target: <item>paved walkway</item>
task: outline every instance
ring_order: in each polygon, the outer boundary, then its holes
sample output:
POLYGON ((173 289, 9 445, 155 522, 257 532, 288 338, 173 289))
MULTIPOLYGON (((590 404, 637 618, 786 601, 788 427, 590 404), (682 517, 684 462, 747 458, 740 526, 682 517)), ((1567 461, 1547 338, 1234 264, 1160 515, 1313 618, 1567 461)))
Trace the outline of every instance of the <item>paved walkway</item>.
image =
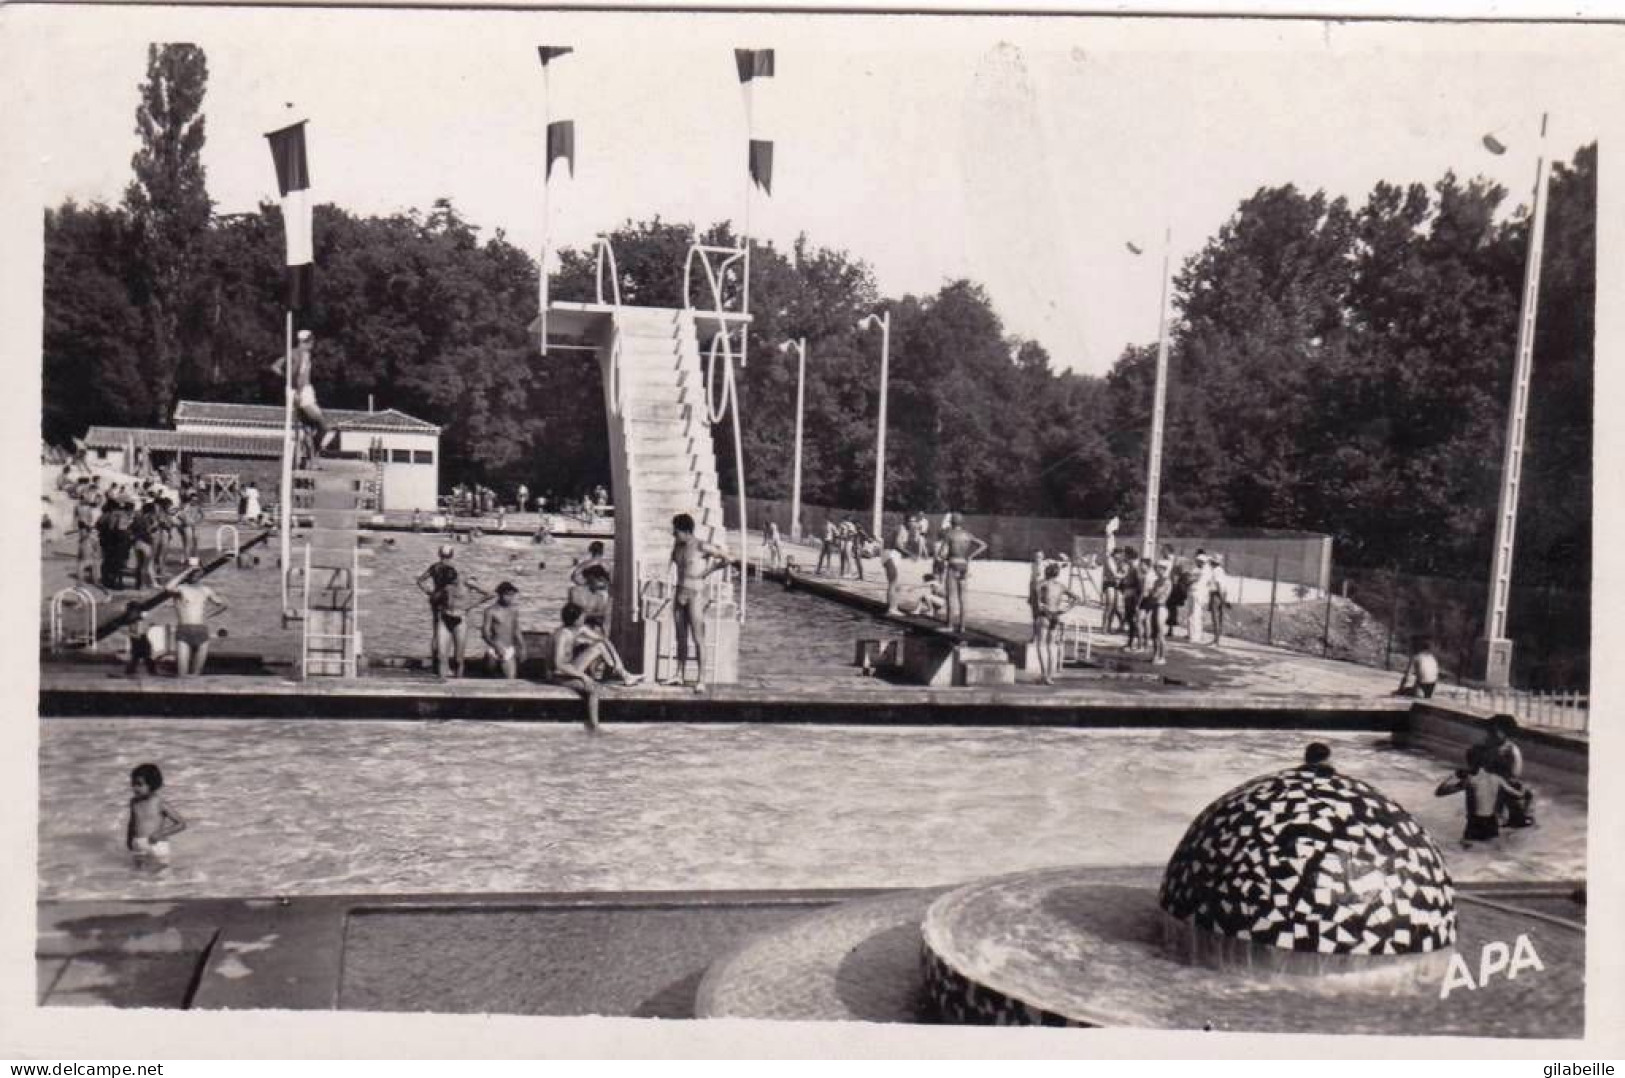
MULTIPOLYGON (((1147 672, 1159 671, 1172 679, 1218 691, 1266 696, 1389 697, 1398 682, 1398 674, 1228 638, 1221 646, 1193 645, 1176 636, 1168 648, 1168 666, 1153 669, 1147 652, 1129 652, 1122 635, 1097 633, 1093 635, 1095 661, 1103 665, 1147 672)), ((1014 645, 1031 639, 1031 623, 1025 595, 1031 568, 1023 562, 977 562, 970 576, 967 628, 1014 645)), ((849 600, 859 600, 879 614, 885 610, 886 583, 876 561, 865 565, 866 577, 802 576, 811 591, 849 600)), ((902 606, 912 607, 930 563, 905 560, 901 566, 902 606)), ((815 546, 785 544, 805 572, 817 562, 815 546)), ((1097 604, 1081 607, 1075 620, 1096 626, 1101 618, 1097 604)), ((760 543, 753 540, 751 554, 753 566, 761 563, 760 543)), ((895 618, 898 624, 925 624, 921 618, 895 618)), ((1061 680, 1076 680, 1085 675, 1077 672, 1061 673, 1061 680)))

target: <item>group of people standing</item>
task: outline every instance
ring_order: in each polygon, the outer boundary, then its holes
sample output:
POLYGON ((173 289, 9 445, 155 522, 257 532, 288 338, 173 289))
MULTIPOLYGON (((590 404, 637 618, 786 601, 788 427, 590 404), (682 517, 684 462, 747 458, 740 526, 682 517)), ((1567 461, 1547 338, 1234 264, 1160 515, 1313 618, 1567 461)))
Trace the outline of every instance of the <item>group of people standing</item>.
POLYGON ((1210 628, 1213 646, 1221 642, 1228 599, 1228 580, 1221 555, 1198 550, 1189 564, 1165 550, 1160 560, 1128 548, 1114 548, 1101 565, 1102 631, 1124 631, 1129 650, 1149 650, 1154 666, 1166 663, 1166 643, 1177 627, 1184 626, 1187 640, 1195 645, 1206 642, 1210 628))
POLYGON ((175 555, 183 562, 197 556, 198 534, 203 525, 203 511, 197 492, 189 490, 179 495, 151 480, 129 485, 114 483, 103 489, 100 476, 79 477, 64 488, 72 505, 77 564, 75 577, 80 585, 107 591, 123 590, 126 586, 159 588, 159 574, 175 555))

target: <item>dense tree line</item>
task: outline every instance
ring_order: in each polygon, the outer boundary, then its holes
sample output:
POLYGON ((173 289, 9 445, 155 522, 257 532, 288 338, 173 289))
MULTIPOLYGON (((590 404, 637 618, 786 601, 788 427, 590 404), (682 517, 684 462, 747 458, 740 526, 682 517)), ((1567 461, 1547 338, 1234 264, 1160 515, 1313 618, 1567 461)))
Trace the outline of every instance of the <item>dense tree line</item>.
MULTIPOLYGON (((1528 226, 1527 210, 1504 213, 1505 190, 1448 174, 1432 186, 1379 184, 1360 206, 1286 185, 1258 190, 1176 274, 1162 514, 1166 525, 1299 528, 1333 533, 1340 562, 1472 578, 1488 571, 1528 226)), ((1005 331, 992 298, 974 281, 951 281, 932 294, 884 298, 866 262, 801 238, 788 251, 762 244, 753 249, 751 360, 739 374, 748 485, 753 496, 789 496, 797 364, 774 346, 804 336, 809 348, 803 499, 810 503, 867 506, 873 486, 880 338, 857 321, 874 310, 891 311, 887 506, 1137 520, 1142 502, 1155 344, 1130 345, 1104 378, 1059 370, 1043 346, 1005 331)), ((161 424, 181 397, 276 402, 280 384, 266 369, 282 348, 282 229, 276 205, 227 218, 212 217, 200 164, 204 56, 187 45, 154 47, 137 117, 143 145, 121 206, 63 204, 45 212, 44 436, 61 444, 93 424, 161 424)), ((327 204, 316 208, 317 331, 324 404, 364 408, 369 397, 444 425, 442 481, 580 491, 608 478, 603 388, 591 354, 555 350, 541 357, 525 332, 537 309, 536 261, 497 233, 486 238, 445 199, 426 212, 364 217, 327 204)), ((1553 171, 1519 539, 1519 581, 1581 585, 1589 579, 1596 156, 1593 145, 1553 171)), ((725 247, 736 242, 731 228, 658 221, 629 222, 611 234, 626 304, 681 305, 685 254, 696 238, 725 247)), ((566 250, 550 291, 555 299, 593 299, 596 263, 592 250, 566 250)), ((724 486, 732 484, 732 438, 717 437, 724 486)), ((693 304, 710 306, 697 272, 693 304)))

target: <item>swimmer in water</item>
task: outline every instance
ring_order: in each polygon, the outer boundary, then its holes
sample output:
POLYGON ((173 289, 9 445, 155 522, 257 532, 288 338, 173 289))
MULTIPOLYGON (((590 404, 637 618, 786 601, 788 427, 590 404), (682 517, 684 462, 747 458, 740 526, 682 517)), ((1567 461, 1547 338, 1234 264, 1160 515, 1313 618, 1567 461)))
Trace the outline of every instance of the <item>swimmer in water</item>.
POLYGON ((186 822, 159 793, 164 784, 162 773, 155 763, 143 763, 132 770, 130 777, 132 794, 126 834, 126 846, 140 866, 162 867, 167 864, 171 852, 168 839, 186 829, 186 822))

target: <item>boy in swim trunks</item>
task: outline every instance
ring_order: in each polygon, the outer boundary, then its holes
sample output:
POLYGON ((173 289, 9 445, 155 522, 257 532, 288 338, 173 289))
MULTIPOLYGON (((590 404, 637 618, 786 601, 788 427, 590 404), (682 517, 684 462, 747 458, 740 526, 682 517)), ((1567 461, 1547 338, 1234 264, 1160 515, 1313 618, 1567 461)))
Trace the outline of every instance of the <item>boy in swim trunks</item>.
POLYGON ((1475 842, 1493 841, 1499 837, 1500 829, 1497 813, 1497 804, 1503 798, 1521 798, 1525 792, 1521 784, 1507 780, 1493 771, 1494 751, 1482 744, 1475 744, 1467 750, 1467 769, 1456 771, 1454 775, 1440 783, 1435 792, 1437 797, 1460 793, 1466 794, 1466 824, 1462 839, 1462 847, 1470 849, 1475 842))
POLYGON ((574 565, 571 574, 571 585, 582 585, 586 583, 586 575, 589 570, 596 567, 602 570, 607 577, 612 577, 612 566, 605 556, 605 544, 599 540, 593 540, 588 547, 588 557, 574 565))
POLYGON ((901 551, 894 546, 886 549, 882 556, 882 566, 887 584, 886 589, 886 613, 891 616, 900 613, 899 604, 901 551))
POLYGON ((138 866, 159 868, 166 864, 171 853, 168 839, 186 829, 185 821, 158 792, 163 787, 163 777, 157 764, 143 763, 132 770, 130 780, 132 793, 126 837, 126 845, 138 866))
POLYGON ((206 664, 211 633, 206 621, 227 609, 229 605, 207 586, 197 582, 203 575, 196 558, 188 560, 187 567, 164 587, 165 594, 174 602, 177 618, 175 642, 177 677, 202 676, 206 664))
POLYGON ((510 582, 504 581, 496 587, 496 602, 488 608, 482 628, 482 637, 487 647, 487 663, 494 670, 500 669, 502 676, 508 679, 516 678, 519 664, 525 660, 524 638, 520 626, 520 612, 513 599, 519 590, 510 582))
POLYGON ((679 685, 684 684, 689 636, 693 638, 697 671, 696 692, 704 690, 704 616, 706 604, 705 587, 710 574, 728 565, 726 551, 712 544, 699 541, 695 535, 695 522, 689 514, 681 513, 673 517, 672 528, 674 540, 671 557, 676 579, 672 602, 676 641, 676 674, 664 684, 679 685))
POLYGON ((915 616, 930 617, 934 619, 942 615, 946 608, 946 600, 943 586, 933 573, 926 573, 923 578, 922 589, 917 598, 914 612, 915 616))
POLYGON ((142 665, 147 673, 155 676, 157 672, 156 660, 149 635, 151 624, 139 603, 132 601, 126 604, 124 630, 129 648, 129 653, 125 667, 125 676, 139 675, 142 665))
MULTIPOLYGON (((312 431, 310 443, 311 456, 320 457, 329 433, 325 418, 318 404, 312 379, 313 363, 313 335, 309 329, 299 331, 296 345, 292 352, 292 365, 288 380, 296 411, 304 425, 312 431)), ((270 367, 279 376, 284 373, 284 357, 279 357, 270 367)))
POLYGON ((1052 563, 1044 567, 1044 579, 1037 589, 1035 600, 1035 614, 1039 627, 1038 644, 1043 685, 1055 685, 1054 674, 1061 666, 1060 641, 1059 634, 1063 615, 1081 600, 1060 581, 1060 565, 1052 563))
POLYGON ((604 564, 591 564, 581 575, 581 582, 572 586, 568 593, 568 601, 581 608, 583 623, 595 618, 606 624, 611 620, 613 601, 610 591, 611 578, 604 564))
POLYGON ((945 519, 946 529, 939 543, 939 555, 946 563, 945 586, 949 627, 955 634, 963 634, 965 626, 967 585, 970 562, 988 549, 988 544, 976 537, 963 527, 958 513, 949 513, 945 519))

